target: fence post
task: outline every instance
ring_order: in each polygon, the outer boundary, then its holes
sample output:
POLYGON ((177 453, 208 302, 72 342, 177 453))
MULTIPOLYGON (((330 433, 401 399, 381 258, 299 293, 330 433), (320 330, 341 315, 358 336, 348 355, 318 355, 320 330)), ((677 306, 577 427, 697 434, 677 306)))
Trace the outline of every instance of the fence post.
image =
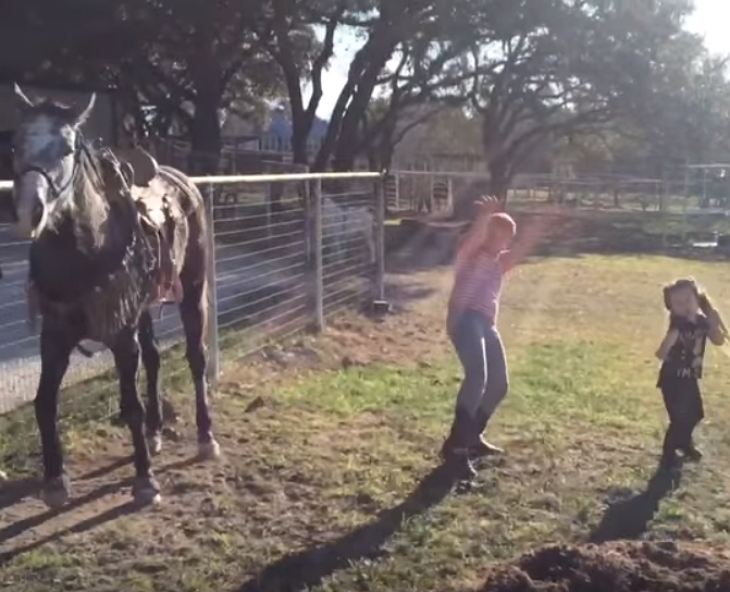
POLYGON ((454 210, 453 195, 453 179, 451 175, 447 175, 447 208, 450 214, 453 214, 454 210))
POLYGON ((324 311, 323 300, 324 302, 324 281, 323 258, 323 228, 322 205, 322 180, 319 178, 314 180, 314 189, 311 195, 312 203, 314 211, 314 238, 315 272, 315 328, 317 332, 323 331, 325 326, 324 311))
MULTIPOLYGON (((306 180, 301 183, 301 203, 303 214, 303 218, 305 222, 304 227, 304 233, 306 260, 308 273, 311 269, 312 243, 312 229, 311 222, 313 213, 312 206, 310 180, 306 180)), ((306 174, 310 174, 309 166, 304 165, 300 172, 306 174)))
POLYGON ((400 210, 400 176, 399 171, 395 171, 393 176, 394 182, 394 193, 395 197, 394 202, 394 211, 399 212, 400 210))
POLYGON ((207 373, 208 382, 211 387, 217 386, 220 371, 218 321, 218 306, 216 272, 216 254, 214 208, 214 193, 212 184, 208 184, 204 193, 207 225, 207 250, 208 254, 207 267, 207 277, 209 309, 207 329, 208 355, 207 373))
POLYGON ((375 223, 374 234, 376 266, 375 275, 375 301, 376 305, 385 301, 385 193, 384 186, 385 174, 374 182, 375 208, 375 223))
POLYGON ((273 182, 269 181, 265 186, 265 205, 266 227, 266 233, 267 239, 269 243, 269 248, 272 240, 273 235, 272 228, 272 212, 273 186, 273 182))

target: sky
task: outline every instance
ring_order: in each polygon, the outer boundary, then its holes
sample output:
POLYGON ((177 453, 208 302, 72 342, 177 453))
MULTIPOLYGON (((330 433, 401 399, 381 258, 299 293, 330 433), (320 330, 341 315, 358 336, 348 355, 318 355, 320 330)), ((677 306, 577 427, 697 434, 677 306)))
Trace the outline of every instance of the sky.
MULTIPOLYGON (((696 10, 687 23, 688 29, 704 36, 707 46, 713 53, 730 54, 730 33, 728 29, 730 25, 730 0, 695 0, 696 10)), ((324 94, 317 113, 319 117, 328 118, 346 79, 348 66, 358 46, 358 41, 351 35, 341 33, 335 37, 335 56, 323 77, 324 94)))
POLYGON ((696 10, 687 23, 689 29, 704 36, 707 47, 714 53, 730 54, 730 35, 728 35, 728 27, 730 23, 730 0, 695 0, 696 10))

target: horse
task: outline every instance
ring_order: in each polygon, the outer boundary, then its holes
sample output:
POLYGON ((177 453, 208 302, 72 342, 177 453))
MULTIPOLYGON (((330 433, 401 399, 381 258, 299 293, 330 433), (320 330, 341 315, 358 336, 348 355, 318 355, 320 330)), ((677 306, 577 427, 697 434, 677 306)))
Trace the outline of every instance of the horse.
POLYGON ((16 234, 31 241, 29 252, 29 280, 41 319, 40 336, 41 373, 34 405, 41 440, 44 474, 40 496, 51 509, 65 505, 71 495, 71 481, 65 471, 57 424, 58 393, 73 349, 84 339, 102 343, 112 352, 119 379, 121 413, 131 433, 135 474, 132 485, 132 498, 143 505, 160 501, 160 486, 153 473, 151 457, 159 453, 162 445, 162 405, 159 380, 160 356, 149 306, 160 300, 161 287, 171 288, 177 301, 186 339, 186 357, 195 387, 198 454, 204 461, 218 457, 221 449, 213 436, 208 393, 206 332, 208 308, 207 277, 209 232, 202 195, 188 177, 173 167, 160 166, 147 154, 147 169, 106 149, 94 150, 83 137, 82 128, 94 109, 95 93, 83 109, 44 99, 33 102, 15 85, 20 121, 13 140, 13 215, 16 234), (141 358, 147 377, 147 405, 145 410, 137 391, 137 376, 141 358))

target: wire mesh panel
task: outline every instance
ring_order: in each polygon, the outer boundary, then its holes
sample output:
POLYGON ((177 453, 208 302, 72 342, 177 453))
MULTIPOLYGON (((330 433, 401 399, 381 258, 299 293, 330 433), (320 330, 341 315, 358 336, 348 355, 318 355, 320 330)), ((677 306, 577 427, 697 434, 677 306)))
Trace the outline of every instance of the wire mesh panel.
POLYGON ((325 316, 333 313, 343 307, 359 303, 371 295, 376 258, 375 233, 375 198, 373 181, 338 181, 323 184, 321 200, 322 216, 323 272, 323 308, 325 316))
POLYGON ((311 281, 308 263, 307 240, 307 227, 305 221, 305 190, 302 182, 272 182, 246 185, 225 185, 214 188, 213 229, 215 240, 216 262, 217 322, 220 339, 226 347, 235 331, 236 348, 241 355, 252 351, 267 339, 300 330, 311 320, 311 281))
MULTIPOLYGON (((375 185, 379 175, 361 175, 351 179, 301 174, 239 177, 194 178, 205 195, 210 225, 213 273, 209 274, 214 317, 211 321, 211 351, 218 367, 219 353, 223 350, 224 362, 255 351, 268 340, 296 332, 317 321, 321 310, 326 316, 360 301, 373 293, 376 265, 376 240, 383 240, 375 225, 375 185), (314 204, 320 203, 322 251, 318 255, 314 204), (318 179, 316 195, 312 193, 312 179, 318 179)), ((28 276, 28 242, 15 240, 8 226, 0 226, 0 262, 5 276, 0 282, 0 363, 3 373, 0 394, 0 415, 34 399, 40 373, 39 338, 29 327, 26 288, 28 276)), ((91 358, 74 351, 62 388, 84 383, 82 390, 112 412, 116 411, 118 388, 110 352, 98 345, 84 342, 85 348, 97 351, 91 358)), ((164 351, 185 340, 175 305, 156 306, 152 310, 160 349, 164 351)), ((187 371, 186 364, 178 365, 176 373, 187 371)))
MULTIPOLYGON (((37 332, 30 328, 26 292, 28 273, 28 242, 15 239, 7 224, 0 227, 0 265, 3 271, 3 278, 0 283, 0 367, 2 386, 0 393, 0 415, 34 399, 40 374, 39 340, 37 332)), ((84 346, 94 354, 90 359, 78 350, 74 350, 62 387, 65 388, 100 375, 112 367, 113 361, 109 352, 92 343, 84 342, 84 346)), ((158 307, 153 311, 161 349, 167 349, 181 338, 182 332, 178 314, 167 310, 161 315, 158 307)))
POLYGON ((0 412, 6 412, 28 400, 34 396, 34 383, 38 377, 37 338, 30 333, 26 322, 27 314, 25 291, 28 270, 27 265, 28 243, 15 240, 7 224, 0 227, 0 263, 4 276, 0 284, 0 358, 3 386, 0 396, 0 412))
POLYGON ((397 196, 397 208, 403 211, 421 214, 444 214, 449 212, 451 206, 452 180, 452 174, 432 171, 397 171, 395 178, 395 187, 393 191, 397 196))

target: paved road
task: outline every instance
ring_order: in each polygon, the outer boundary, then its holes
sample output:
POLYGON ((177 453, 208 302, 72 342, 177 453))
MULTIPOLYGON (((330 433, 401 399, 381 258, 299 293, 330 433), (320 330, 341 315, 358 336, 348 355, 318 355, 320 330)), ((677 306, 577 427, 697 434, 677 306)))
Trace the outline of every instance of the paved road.
MULTIPOLYGON (((30 333, 26 324, 25 284, 27 275, 27 243, 17 241, 7 226, 0 225, 0 262, 4 275, 0 283, 0 379, 0 415, 34 398, 39 373, 38 338, 30 333)), ((273 260, 261 254, 251 253, 238 246, 218 245, 217 250, 216 279, 219 323, 223 326, 233 321, 243 321, 263 309, 270 308, 274 298, 297 297, 296 305, 303 301, 304 285, 302 276, 305 250, 303 241, 296 238, 292 255, 273 260)), ((75 352, 64 384, 68 385, 90 377, 108 368, 111 363, 109 352, 103 352, 90 359, 75 352)), ((156 331, 164 348, 182 339, 182 331, 177 312, 173 306, 166 306, 162 320, 156 320, 156 331)))

